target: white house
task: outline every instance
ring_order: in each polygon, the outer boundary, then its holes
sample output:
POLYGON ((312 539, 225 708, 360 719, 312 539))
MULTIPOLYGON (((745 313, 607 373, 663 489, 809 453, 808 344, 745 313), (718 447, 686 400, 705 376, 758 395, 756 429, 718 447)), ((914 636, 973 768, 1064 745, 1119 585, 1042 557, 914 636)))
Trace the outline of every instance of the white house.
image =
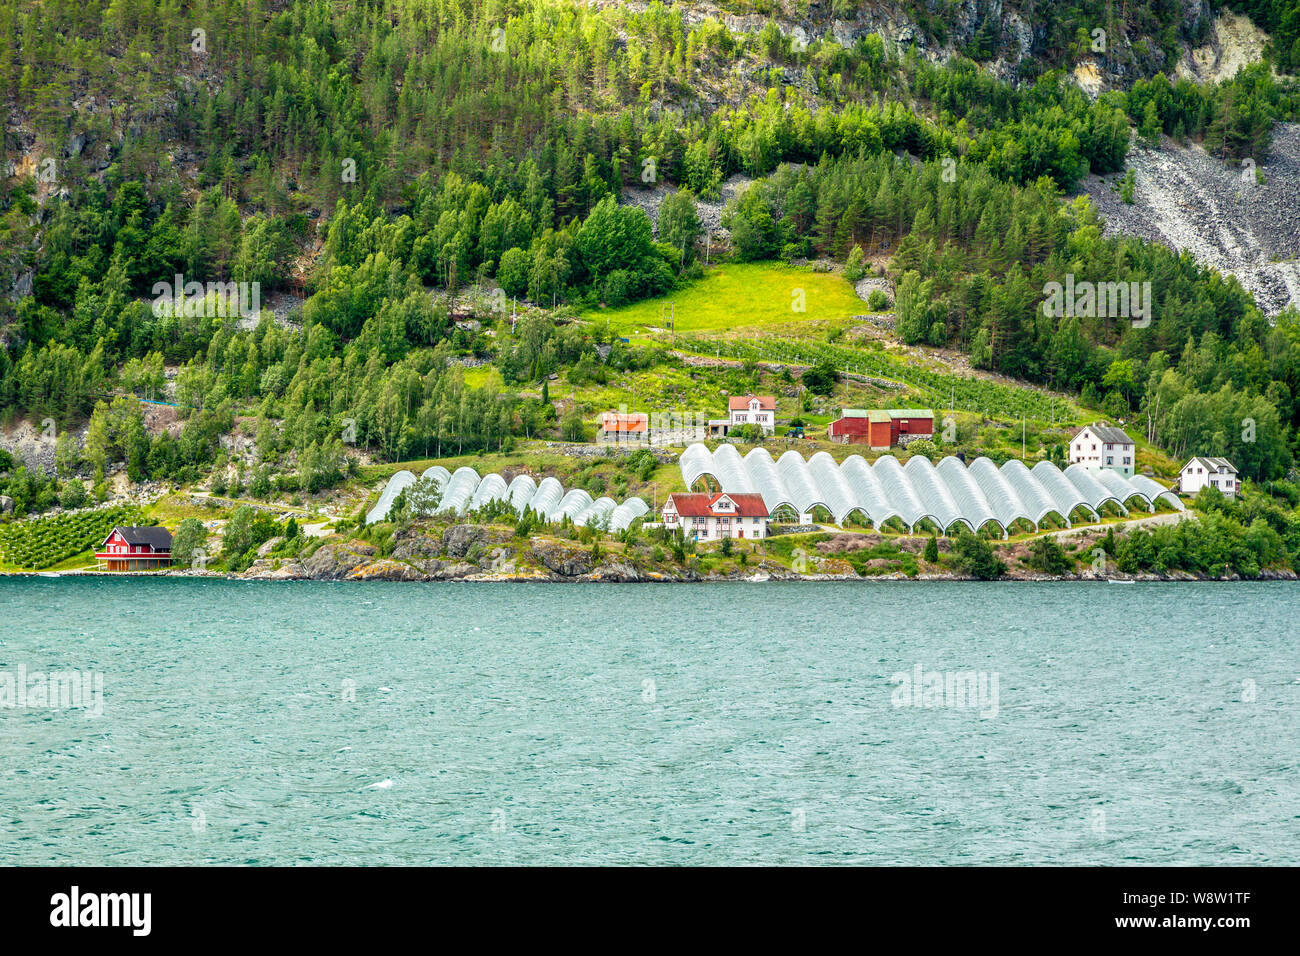
POLYGON ((1237 470, 1227 459, 1218 457, 1194 457, 1181 469, 1178 490, 1183 494, 1194 495, 1207 485, 1213 486, 1229 498, 1234 497, 1240 490, 1240 483, 1237 470))
POLYGON ((675 493, 670 495, 662 511, 662 523, 671 530, 682 529, 686 535, 700 541, 715 540, 726 537, 742 539, 760 539, 766 537, 768 514, 761 495, 754 493, 675 493))
POLYGON ((1112 469, 1127 478, 1133 477, 1135 470, 1135 444, 1123 430, 1102 424, 1092 424, 1084 428, 1071 439, 1068 458, 1070 464, 1079 464, 1088 470, 1112 469))
POLYGON ((748 424, 758 424, 766 435, 775 432, 775 412, 776 404, 774 396, 765 396, 748 395, 729 397, 729 429, 748 424))

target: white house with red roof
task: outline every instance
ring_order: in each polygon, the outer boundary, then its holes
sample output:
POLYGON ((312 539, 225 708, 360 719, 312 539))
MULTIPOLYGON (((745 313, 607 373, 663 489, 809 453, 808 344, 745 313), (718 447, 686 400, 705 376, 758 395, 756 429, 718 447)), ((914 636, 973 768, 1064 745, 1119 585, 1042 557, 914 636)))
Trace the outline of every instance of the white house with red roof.
POLYGON ((759 539, 767 536, 768 512, 761 495, 756 493, 721 493, 675 493, 670 495, 662 511, 662 523, 670 530, 681 529, 688 536, 700 541, 717 540, 722 538, 759 539))
POLYGON ((758 424, 767 435, 775 432, 775 419, 776 401, 774 396, 743 395, 745 396, 729 396, 729 416, 728 425, 730 430, 747 424, 758 424))

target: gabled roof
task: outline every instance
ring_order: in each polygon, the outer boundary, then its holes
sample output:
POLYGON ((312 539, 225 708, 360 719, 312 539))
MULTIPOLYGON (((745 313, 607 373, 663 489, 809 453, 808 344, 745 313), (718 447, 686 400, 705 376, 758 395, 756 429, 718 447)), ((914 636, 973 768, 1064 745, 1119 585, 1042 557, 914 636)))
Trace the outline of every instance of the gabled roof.
POLYGON ((628 432, 639 432, 646 431, 648 427, 648 415, 644 413, 621 413, 609 411, 600 414, 597 419, 603 431, 628 432))
POLYGON ((775 396, 768 396, 745 395, 743 396, 733 396, 729 397, 729 411, 748 410, 751 401, 755 399, 759 401, 761 410, 775 410, 775 396))
POLYGON ((127 543, 133 545, 148 545, 154 550, 170 550, 172 543, 172 535, 166 528, 154 526, 116 526, 101 543, 101 548, 116 533, 120 533, 127 543))
POLYGON ((887 414, 892 418, 934 418, 932 409, 914 408, 904 408, 902 409, 888 409, 887 414))
POLYGON ((678 515, 685 517, 708 517, 716 515, 713 508, 720 499, 727 498, 735 505, 735 510, 726 514, 741 517, 765 517, 769 514, 761 494, 753 493, 675 493, 670 495, 669 499, 678 515))
POLYGON ((1226 468, 1230 474, 1238 474, 1237 470, 1227 458, 1217 457, 1198 457, 1191 458, 1180 471, 1185 471, 1194 464, 1200 462, 1205 469, 1210 472, 1218 473, 1220 467, 1226 468))
POLYGON ((1105 443, 1120 444, 1134 444, 1133 440, 1121 429, 1103 424, 1092 424, 1079 431, 1074 437, 1076 438, 1085 431, 1091 431, 1100 440, 1105 443))

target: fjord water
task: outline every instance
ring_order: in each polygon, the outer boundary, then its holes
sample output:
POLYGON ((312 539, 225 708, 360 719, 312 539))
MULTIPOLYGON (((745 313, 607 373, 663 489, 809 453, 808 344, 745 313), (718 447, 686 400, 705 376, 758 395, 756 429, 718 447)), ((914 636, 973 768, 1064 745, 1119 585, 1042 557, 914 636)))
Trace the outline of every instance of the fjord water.
POLYGON ((6 864, 849 863, 1294 864, 1300 862, 1300 588, 1285 583, 1175 584, 841 583, 674 585, 379 584, 161 579, 0 579, 0 672, 73 669, 103 673, 103 716, 39 707, 0 709, 0 861, 6 864), (896 673, 974 671, 999 678, 996 717, 972 707, 895 706, 896 673))

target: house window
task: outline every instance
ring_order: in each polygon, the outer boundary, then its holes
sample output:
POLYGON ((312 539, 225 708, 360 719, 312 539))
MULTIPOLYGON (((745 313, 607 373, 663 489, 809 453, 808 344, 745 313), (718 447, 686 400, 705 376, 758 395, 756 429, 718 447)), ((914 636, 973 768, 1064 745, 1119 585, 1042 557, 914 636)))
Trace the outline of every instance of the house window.
POLYGON ((1113 465, 1113 457, 1111 456, 1107 456, 1106 460, 1106 464, 1109 465, 1113 465))

